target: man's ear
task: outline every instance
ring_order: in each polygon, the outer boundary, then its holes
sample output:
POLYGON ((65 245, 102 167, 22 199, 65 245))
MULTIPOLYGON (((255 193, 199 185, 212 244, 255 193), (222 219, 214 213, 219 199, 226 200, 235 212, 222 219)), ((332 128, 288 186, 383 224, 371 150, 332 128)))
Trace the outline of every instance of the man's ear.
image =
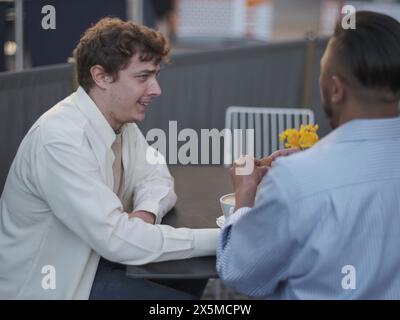
POLYGON ((331 103, 335 103, 336 104, 340 103, 345 99, 346 93, 346 85, 341 78, 335 75, 334 74, 331 78, 331 93, 330 97, 331 99, 331 103))
POLYGON ((112 77, 105 72, 103 67, 100 65, 95 65, 90 68, 90 72, 93 80, 96 84, 98 86, 103 89, 106 89, 108 86, 112 81, 112 77))

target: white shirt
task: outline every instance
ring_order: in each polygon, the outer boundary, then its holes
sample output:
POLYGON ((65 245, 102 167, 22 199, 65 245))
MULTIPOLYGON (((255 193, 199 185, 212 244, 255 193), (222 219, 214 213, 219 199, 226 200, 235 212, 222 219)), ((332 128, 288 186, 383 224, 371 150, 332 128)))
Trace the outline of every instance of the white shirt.
POLYGON ((125 124, 122 129, 123 141, 122 156, 124 171, 124 183, 121 201, 113 191, 114 182, 112 168, 114 157, 111 146, 115 139, 115 133, 95 104, 83 89, 79 88, 76 92, 54 106, 35 123, 23 140, 11 167, 0 201, 0 299, 88 299, 100 256, 122 264, 139 265, 160 261, 190 258, 196 256, 214 255, 219 233, 218 229, 200 229, 176 228, 159 224, 163 216, 172 208, 176 201, 173 180, 165 164, 151 165, 146 160, 147 142, 135 124, 125 124), (129 219, 127 213, 133 210, 147 210, 157 215, 155 226, 137 218, 129 219), (55 270, 55 288, 51 288, 49 277, 54 275, 50 270, 55 270))

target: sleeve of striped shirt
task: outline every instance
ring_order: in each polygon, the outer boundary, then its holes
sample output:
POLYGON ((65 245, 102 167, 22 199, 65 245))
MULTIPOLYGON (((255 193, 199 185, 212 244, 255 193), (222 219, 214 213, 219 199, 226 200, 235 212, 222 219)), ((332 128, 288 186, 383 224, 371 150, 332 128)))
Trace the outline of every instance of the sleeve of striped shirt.
POLYGON ((238 291, 247 295, 263 297, 270 295, 275 291, 279 282, 285 280, 290 264, 290 260, 297 248, 293 233, 289 229, 289 221, 290 215, 289 204, 279 186, 278 181, 268 174, 263 180, 256 197, 255 206, 251 208, 242 208, 236 211, 228 220, 223 230, 217 250, 217 268, 220 276, 224 283, 238 291))

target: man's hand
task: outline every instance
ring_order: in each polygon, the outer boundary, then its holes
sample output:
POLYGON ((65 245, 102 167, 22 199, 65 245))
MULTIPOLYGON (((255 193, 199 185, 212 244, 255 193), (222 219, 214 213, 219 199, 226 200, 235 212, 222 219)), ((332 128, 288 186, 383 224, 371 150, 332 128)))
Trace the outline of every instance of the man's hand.
POLYGON ((270 167, 264 166, 257 166, 253 157, 249 156, 244 156, 236 161, 231 169, 231 177, 235 192, 235 210, 241 207, 252 207, 254 203, 257 187, 263 177, 266 173, 270 167), (250 163, 253 169, 247 174, 240 174, 239 171, 244 167, 249 167, 250 163))
POLYGON ((289 148, 287 149, 281 149, 276 151, 272 153, 269 157, 271 157, 273 161, 277 158, 280 157, 284 156, 288 156, 290 155, 298 152, 301 151, 299 148, 289 148))
POLYGON ((139 218, 146 222, 151 224, 155 224, 156 219, 156 215, 150 212, 146 211, 135 211, 137 212, 132 212, 128 214, 129 218, 133 218, 134 217, 139 218))
POLYGON ((263 177, 271 167, 273 161, 279 157, 288 156, 301 150, 297 148, 292 148, 290 149, 284 149, 276 151, 269 156, 259 160, 249 156, 242 157, 236 161, 231 169, 231 177, 235 192, 235 210, 242 207, 253 207, 258 185, 263 177), (249 167, 249 163, 254 167, 248 175, 238 174, 238 169, 245 167, 249 167))
POLYGON ((261 159, 258 160, 257 158, 255 161, 255 165, 258 166, 272 166, 272 162, 277 159, 276 158, 284 156, 288 156, 294 153, 296 153, 300 151, 300 149, 296 148, 291 148, 287 149, 284 149, 278 150, 274 152, 270 155, 261 159))

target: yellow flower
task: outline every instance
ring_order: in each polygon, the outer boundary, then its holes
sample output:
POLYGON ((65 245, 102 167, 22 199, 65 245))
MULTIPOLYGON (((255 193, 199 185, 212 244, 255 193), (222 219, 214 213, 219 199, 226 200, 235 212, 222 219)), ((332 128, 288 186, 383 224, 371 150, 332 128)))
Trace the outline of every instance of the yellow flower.
POLYGON ((306 126, 302 125, 301 124, 300 132, 302 133, 307 132, 311 132, 316 133, 316 132, 319 128, 319 126, 318 125, 312 126, 314 125, 310 124, 306 126))
POLYGON ((301 149, 309 148, 315 144, 319 139, 318 135, 315 132, 305 131, 301 136, 299 140, 299 144, 301 149))
POLYGON ((285 145, 286 148, 300 147, 299 146, 300 132, 295 129, 287 129, 287 130, 283 132, 280 136, 280 140, 286 142, 285 145))
POLYGON ((285 148, 296 148, 305 149, 310 147, 314 145, 319 139, 318 135, 316 133, 319 127, 318 124, 314 126, 310 124, 306 126, 302 125, 300 130, 292 129, 288 129, 283 132, 280 136, 280 141, 285 142, 285 148))

